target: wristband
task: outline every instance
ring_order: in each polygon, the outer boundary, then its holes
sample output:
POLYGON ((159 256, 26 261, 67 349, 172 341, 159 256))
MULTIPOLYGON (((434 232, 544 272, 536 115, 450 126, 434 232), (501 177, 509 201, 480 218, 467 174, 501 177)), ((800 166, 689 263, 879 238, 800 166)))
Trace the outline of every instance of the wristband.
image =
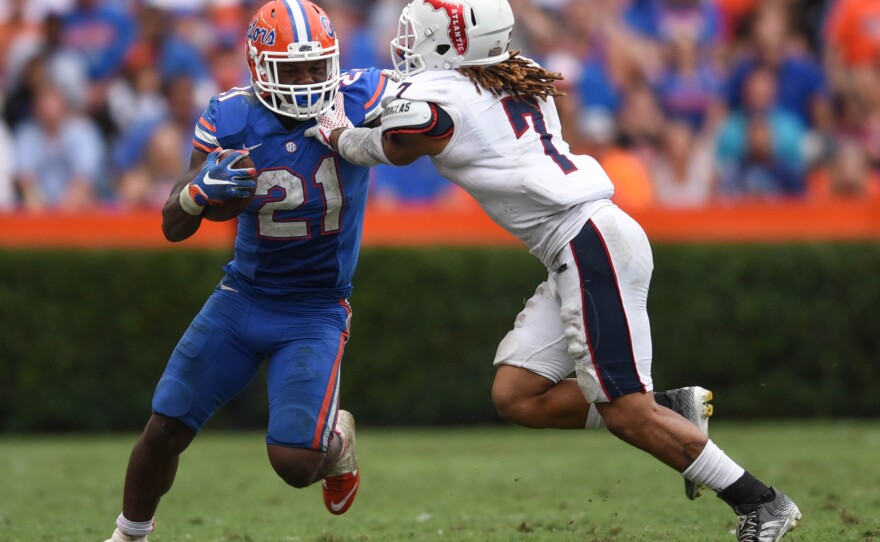
POLYGON ((181 191, 179 197, 179 203, 182 209, 189 215, 198 216, 203 214, 204 206, 197 204, 189 193, 190 184, 186 184, 181 191))

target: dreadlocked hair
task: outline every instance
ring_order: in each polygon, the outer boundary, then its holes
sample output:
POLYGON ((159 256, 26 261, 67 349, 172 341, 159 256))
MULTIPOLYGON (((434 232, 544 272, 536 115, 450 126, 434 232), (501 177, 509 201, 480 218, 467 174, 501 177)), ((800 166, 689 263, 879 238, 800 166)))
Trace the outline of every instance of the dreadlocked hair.
POLYGON ((508 59, 500 63, 487 66, 471 66, 457 69, 458 71, 468 77, 473 83, 478 93, 482 93, 482 89, 486 89, 497 98, 506 92, 514 101, 534 101, 538 98, 546 101, 548 97, 558 97, 566 95, 555 87, 554 82, 563 80, 563 76, 557 72, 549 72, 529 59, 519 56, 520 51, 513 51, 508 59))

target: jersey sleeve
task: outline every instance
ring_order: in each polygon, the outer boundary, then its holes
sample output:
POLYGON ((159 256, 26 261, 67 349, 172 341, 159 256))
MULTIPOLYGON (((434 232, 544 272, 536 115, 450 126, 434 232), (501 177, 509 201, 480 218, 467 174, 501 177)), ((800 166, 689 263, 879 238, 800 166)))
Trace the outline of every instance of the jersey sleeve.
POLYGON ((374 68, 359 70, 352 70, 344 74, 340 83, 340 91, 344 93, 346 114, 351 121, 356 127, 367 125, 380 117, 382 113, 382 99, 389 87, 387 76, 380 69, 374 68))
POLYGON ((237 149, 243 146, 244 134, 248 119, 252 94, 249 89, 232 89, 211 99, 208 106, 198 120, 195 126, 192 143, 194 148, 207 153, 212 152, 216 147, 237 149))
POLYGON ((428 72, 427 76, 418 74, 397 83, 392 83, 382 99, 382 134, 419 134, 434 138, 445 138, 450 136, 459 122, 460 117, 447 85, 437 84, 428 72))

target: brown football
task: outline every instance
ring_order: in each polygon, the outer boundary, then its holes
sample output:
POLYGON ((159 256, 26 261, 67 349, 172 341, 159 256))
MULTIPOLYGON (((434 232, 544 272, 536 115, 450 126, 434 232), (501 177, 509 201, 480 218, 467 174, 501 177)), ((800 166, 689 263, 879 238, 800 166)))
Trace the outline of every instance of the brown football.
MULTIPOLYGON (((254 196, 254 192, 252 189, 248 197, 237 197, 231 198, 218 205, 206 205, 203 213, 203 217, 208 220, 218 222, 230 220, 236 217, 249 206, 254 196)), ((236 162, 234 169, 240 169, 255 168, 254 163, 248 155, 236 162)), ((228 157, 230 153, 240 152, 233 149, 224 149, 218 158, 218 162, 228 157)))

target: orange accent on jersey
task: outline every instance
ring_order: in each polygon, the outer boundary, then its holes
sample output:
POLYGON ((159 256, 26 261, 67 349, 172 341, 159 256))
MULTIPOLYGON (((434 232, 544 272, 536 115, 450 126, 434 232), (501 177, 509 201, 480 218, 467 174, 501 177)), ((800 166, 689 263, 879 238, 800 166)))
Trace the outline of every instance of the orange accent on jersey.
POLYGON ((204 117, 200 117, 199 122, 200 124, 212 132, 216 132, 216 128, 212 125, 206 121, 204 117))
POLYGON ((382 95, 387 82, 387 77, 383 74, 381 74, 379 83, 376 90, 374 94, 371 98, 364 106, 365 110, 369 109, 382 95))
POLYGON ((195 147, 207 153, 211 153, 214 149, 205 145, 201 143, 195 139, 193 139, 192 142, 194 147, 195 147))

